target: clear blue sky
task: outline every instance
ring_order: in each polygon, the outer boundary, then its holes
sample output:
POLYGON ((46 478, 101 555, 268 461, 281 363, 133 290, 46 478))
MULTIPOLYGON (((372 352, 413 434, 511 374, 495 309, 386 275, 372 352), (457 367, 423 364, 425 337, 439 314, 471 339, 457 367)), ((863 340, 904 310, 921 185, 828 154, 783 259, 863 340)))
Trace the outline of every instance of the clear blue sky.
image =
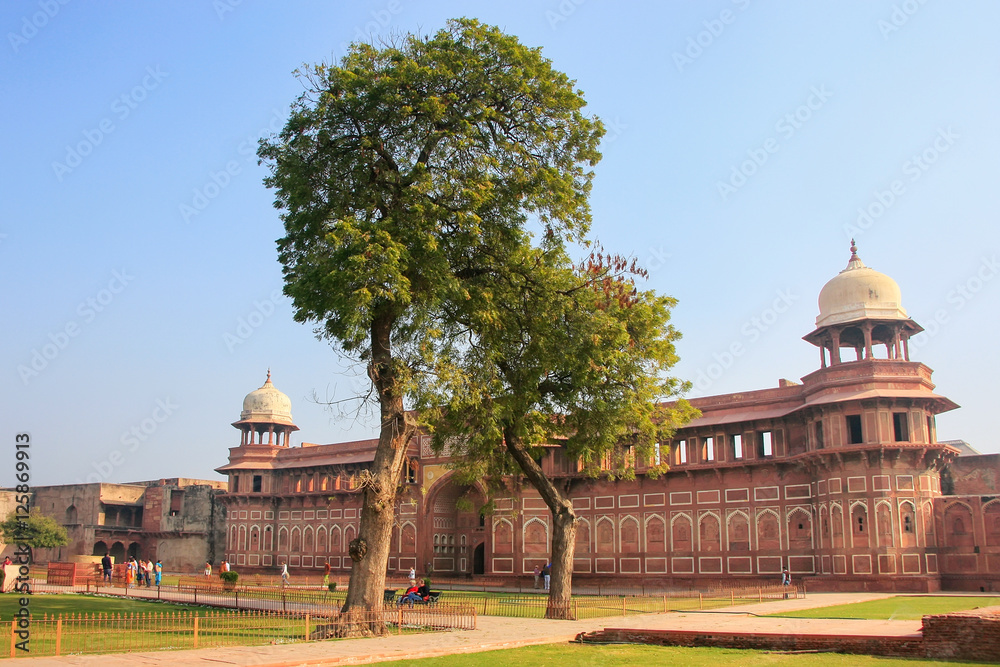
MULTIPOLYGON (((699 383, 698 395, 764 388, 814 371, 820 355, 800 338, 813 329, 821 285, 846 266, 850 236, 855 234, 863 261, 897 280, 909 315, 933 332, 912 353, 935 370, 938 390, 964 407, 938 419, 940 439, 963 438, 986 453, 1000 451, 992 417, 999 363, 995 339, 1000 301, 997 157, 1000 153, 998 3, 898 1, 771 3, 752 1, 614 3, 598 0, 511 2, 286 2, 110 3, 37 0, 0 5, 0 101, 4 122, 0 188, 0 284, 2 291, 2 440, 24 430, 33 435, 34 484, 186 476, 212 478, 240 437, 234 428, 244 395, 262 384, 270 365, 275 385, 291 397, 300 441, 334 442, 374 435, 373 420, 333 414, 312 398, 346 398, 358 385, 333 349, 291 318, 275 253, 282 226, 252 152, 258 137, 280 127, 301 86, 290 73, 301 64, 339 58, 358 36, 435 31, 451 16, 475 16, 539 47, 584 90, 591 111, 610 127, 593 190, 594 234, 612 251, 633 255, 650 268, 649 286, 679 299, 674 321, 683 332, 677 375, 699 383), (743 354, 729 360, 724 353, 737 342, 743 354)), ((12 484, 13 461, 0 468, 0 484, 12 484)))

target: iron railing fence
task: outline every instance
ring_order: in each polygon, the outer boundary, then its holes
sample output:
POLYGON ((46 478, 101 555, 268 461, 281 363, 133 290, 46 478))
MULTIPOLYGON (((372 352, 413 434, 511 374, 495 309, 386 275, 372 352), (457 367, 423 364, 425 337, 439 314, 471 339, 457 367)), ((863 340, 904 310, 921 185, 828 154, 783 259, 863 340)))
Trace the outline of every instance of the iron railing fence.
POLYGON ((406 633, 461 629, 467 630, 476 628, 476 611, 471 605, 441 605, 434 607, 390 607, 370 612, 319 614, 236 610, 226 611, 132 614, 78 614, 32 617, 27 628, 28 643, 22 645, 25 627, 16 620, 10 622, 10 657, 28 657, 116 653, 274 644, 391 633, 406 633))

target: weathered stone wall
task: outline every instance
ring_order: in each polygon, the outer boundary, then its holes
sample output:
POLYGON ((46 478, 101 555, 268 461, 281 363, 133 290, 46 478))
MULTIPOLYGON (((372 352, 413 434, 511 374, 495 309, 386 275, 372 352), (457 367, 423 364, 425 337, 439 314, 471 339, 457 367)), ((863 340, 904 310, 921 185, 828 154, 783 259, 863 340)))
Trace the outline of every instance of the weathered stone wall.
POLYGON ((1000 606, 984 609, 933 616, 925 616, 923 620, 923 639, 926 658, 1000 663, 1000 606))

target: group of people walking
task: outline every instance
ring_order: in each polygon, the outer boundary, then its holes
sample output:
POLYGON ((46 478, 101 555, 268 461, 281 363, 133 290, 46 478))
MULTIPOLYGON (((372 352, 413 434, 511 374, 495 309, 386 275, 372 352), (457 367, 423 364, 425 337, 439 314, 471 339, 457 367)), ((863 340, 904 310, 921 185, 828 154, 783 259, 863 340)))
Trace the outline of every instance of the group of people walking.
MULTIPOLYGON (((155 563, 150 560, 139 559, 133 557, 125 562, 125 586, 144 586, 149 587, 161 585, 163 567, 159 558, 155 563)), ((113 562, 108 552, 101 561, 103 580, 108 583, 112 583, 113 567, 113 562)))

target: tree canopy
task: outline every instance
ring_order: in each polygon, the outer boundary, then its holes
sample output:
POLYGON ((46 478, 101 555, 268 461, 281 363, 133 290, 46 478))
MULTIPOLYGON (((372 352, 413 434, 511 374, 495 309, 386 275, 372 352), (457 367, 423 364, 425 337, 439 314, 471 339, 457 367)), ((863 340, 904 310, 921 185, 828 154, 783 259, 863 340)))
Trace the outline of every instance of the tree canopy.
POLYGON ((53 518, 34 507, 26 517, 13 512, 0 524, 0 532, 5 543, 10 544, 18 543, 29 545, 32 549, 45 548, 52 548, 67 545, 69 541, 67 530, 53 518))
POLYGON ((262 141, 257 155, 271 168, 265 184, 274 189, 286 233, 277 243, 288 295, 292 299, 296 321, 316 323, 317 332, 366 363, 380 407, 380 441, 367 479, 359 534, 349 547, 354 562, 345 609, 376 607, 381 602, 396 490, 408 442, 416 427, 403 408, 403 396, 412 390, 428 349, 437 344, 442 311, 469 298, 465 282, 482 270, 470 257, 509 255, 529 243, 528 225, 538 225, 547 244, 554 248, 585 233, 591 220, 588 197, 603 126, 583 113, 584 97, 537 49, 525 47, 516 38, 471 19, 457 19, 432 36, 405 35, 383 45, 355 44, 338 65, 320 64, 297 72, 306 87, 280 134, 262 141))
MULTIPOLYGON (((539 462, 547 447, 559 447, 568 466, 580 462, 588 475, 634 476, 636 459, 651 462, 655 446, 696 413, 683 399, 667 405, 661 401, 677 395, 688 386, 666 374, 677 360, 673 343, 681 336, 669 322, 674 299, 636 288, 635 281, 646 273, 632 261, 596 251, 575 267, 561 249, 525 248, 499 262, 477 257, 481 272, 467 283, 470 297, 447 314, 441 328, 450 334, 427 362, 435 365, 420 401, 421 413, 433 433, 437 449, 447 446, 462 479, 507 484, 511 473, 522 473, 537 490, 553 514, 552 583, 548 616, 568 616, 576 518, 564 479, 560 488, 547 477, 539 462)), ((654 475, 666 469, 665 462, 653 461, 647 472, 654 475)))

